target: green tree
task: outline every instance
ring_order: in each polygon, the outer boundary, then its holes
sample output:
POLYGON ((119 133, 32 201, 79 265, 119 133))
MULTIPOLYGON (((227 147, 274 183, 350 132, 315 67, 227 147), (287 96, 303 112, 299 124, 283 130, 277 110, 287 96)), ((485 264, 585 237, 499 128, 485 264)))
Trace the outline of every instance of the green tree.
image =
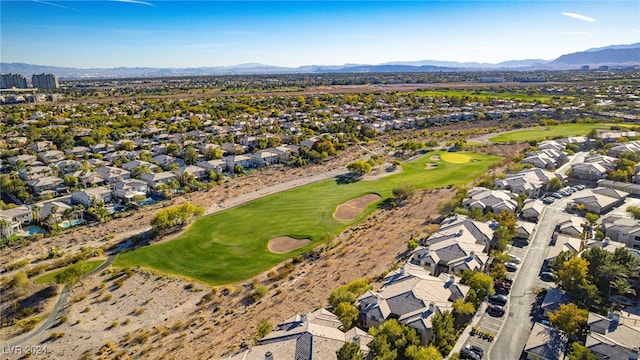
POLYGON ((356 296, 351 292, 344 287, 337 287, 339 288, 334 288, 331 292, 328 300, 332 307, 336 307, 341 303, 348 303, 350 304, 356 301, 356 296))
POLYGON ((255 346, 256 345, 258 340, 264 337, 270 333, 273 329, 273 326, 265 319, 263 319, 258 322, 256 329, 256 332, 253 338, 253 342, 255 346))
POLYGON ((573 342, 570 347, 568 355, 566 360, 596 360, 597 358, 595 354, 589 349, 582 345, 578 342, 573 342))
POLYGON ((547 184, 547 190, 552 192, 561 189, 563 185, 561 181, 561 180, 556 177, 550 179, 547 184))
POLYGON ((422 346, 412 345, 407 347, 406 354, 406 358, 410 360, 442 360, 442 356, 436 347, 432 345, 426 346, 422 346))
POLYGON ((580 309, 575 303, 570 303, 568 304, 561 304, 559 308, 554 312, 547 312, 549 319, 553 325, 566 332, 567 334, 572 335, 578 333, 582 327, 586 325, 588 314, 588 310, 580 309))
POLYGON ((372 168, 371 165, 367 161, 363 160, 357 160, 347 165, 347 169, 351 172, 360 176, 370 173, 372 168))
POLYGON ((640 207, 636 206, 629 206, 626 208, 626 212, 629 212, 634 218, 635 219, 640 219, 640 207))
POLYGON ((342 323, 344 329, 347 330, 352 328, 355 324, 358 318, 359 312, 357 308, 353 306, 350 302, 340 302, 333 312, 338 318, 342 323))
POLYGON ((346 342, 341 348, 336 351, 337 360, 361 360, 365 357, 361 350, 359 345, 353 342, 346 342))
POLYGON ((24 272, 17 272, 8 283, 9 288, 21 289, 26 287, 29 283, 29 279, 26 273, 24 272))
POLYGON ((466 270, 462 273, 462 277, 461 281, 465 284, 470 286, 475 293, 477 297, 480 301, 484 301, 490 295, 495 294, 494 283, 493 279, 489 274, 480 273, 470 270, 466 270))
POLYGON ((375 359, 406 359, 406 351, 411 345, 420 346, 420 340, 415 329, 408 327, 407 325, 401 324, 395 319, 391 319, 386 321, 377 328, 373 327, 369 329, 369 332, 374 338, 368 345, 371 351, 370 354, 375 359))
POLYGON ((198 153, 193 147, 190 146, 186 148, 186 149, 183 156, 184 158, 185 163, 189 165, 193 165, 197 163, 199 154, 198 153))
POLYGON ((448 311, 433 315, 431 320, 432 324, 433 338, 432 344, 438 349, 443 356, 448 355, 455 344, 456 338, 456 334, 454 324, 454 316, 448 311))
POLYGON ((87 264, 83 261, 80 261, 68 266, 58 273, 56 274, 55 279, 56 283, 61 284, 68 285, 72 285, 79 281, 85 272, 87 268, 87 264))

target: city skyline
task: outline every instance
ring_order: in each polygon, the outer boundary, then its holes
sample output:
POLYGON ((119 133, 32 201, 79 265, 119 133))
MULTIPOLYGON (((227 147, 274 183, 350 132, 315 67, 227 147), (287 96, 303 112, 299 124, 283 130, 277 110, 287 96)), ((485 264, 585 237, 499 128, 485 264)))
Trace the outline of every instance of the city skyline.
POLYGON ((383 1, 368 2, 358 1, 287 2, 283 1, 196 1, 190 2, 126 0, 114 1, 38 1, 1 1, 1 61, 84 68, 109 67, 185 67, 230 66, 247 63, 255 63, 292 67, 307 65, 378 64, 389 62, 429 60, 496 63, 509 60, 534 59, 552 60, 560 55, 598 47, 640 42, 640 2, 636 1, 415 1, 411 2, 383 1))

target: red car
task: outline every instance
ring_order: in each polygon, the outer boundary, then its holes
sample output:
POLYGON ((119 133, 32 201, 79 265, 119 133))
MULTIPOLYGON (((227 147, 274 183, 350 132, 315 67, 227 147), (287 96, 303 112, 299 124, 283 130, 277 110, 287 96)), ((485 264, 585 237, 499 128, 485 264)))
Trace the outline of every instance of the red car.
POLYGON ((505 310, 502 306, 490 304, 488 304, 487 310, 490 314, 494 314, 499 316, 503 316, 505 314, 505 310))

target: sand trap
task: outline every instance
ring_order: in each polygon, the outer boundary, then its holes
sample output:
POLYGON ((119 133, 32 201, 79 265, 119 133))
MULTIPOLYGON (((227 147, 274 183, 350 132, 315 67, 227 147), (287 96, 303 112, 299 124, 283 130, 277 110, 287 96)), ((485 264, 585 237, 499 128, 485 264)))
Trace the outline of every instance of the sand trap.
POLYGON ((437 164, 433 163, 427 163, 426 165, 426 169, 428 170, 437 168, 438 166, 437 164))
POLYGON ((403 169, 401 166, 397 166, 393 167, 389 164, 385 164, 383 167, 379 168, 377 172, 375 173, 369 174, 362 176, 361 180, 366 181, 373 181, 381 178, 384 177, 396 174, 401 173, 403 169))
POLYGON ((350 221, 354 219, 368 206, 372 203, 379 201, 382 198, 376 194, 368 194, 358 198, 352 199, 345 203, 338 205, 338 206, 333 216, 336 220, 343 221, 350 221))
POLYGON ((447 162, 457 164, 461 164, 469 162, 471 159, 471 157, 465 154, 453 153, 446 153, 442 155, 442 159, 447 162))
POLYGON ((430 158, 430 160, 435 161, 440 161, 441 159, 440 155, 432 155, 430 158))
POLYGON ((279 236, 269 240, 268 244, 268 248, 270 252, 275 253, 286 253, 293 250, 300 248, 310 243, 312 241, 309 239, 298 239, 287 236, 279 236))

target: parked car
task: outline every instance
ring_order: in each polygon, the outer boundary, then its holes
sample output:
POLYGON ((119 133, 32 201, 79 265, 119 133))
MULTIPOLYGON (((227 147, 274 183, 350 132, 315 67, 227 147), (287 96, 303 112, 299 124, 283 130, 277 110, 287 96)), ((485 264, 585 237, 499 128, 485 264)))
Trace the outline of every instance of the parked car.
POLYGON ((555 281, 556 279, 556 275, 551 272, 543 272, 540 274, 540 278, 544 281, 555 281))
POLYGON ((512 272, 514 272, 518 270, 518 265, 512 262, 505 262, 504 265, 507 271, 512 272))
POLYGON ((511 262, 516 263, 514 264, 518 264, 521 263, 521 259, 517 256, 513 255, 510 254, 509 256, 511 260, 511 262))
POLYGON ((585 185, 579 184, 575 186, 578 190, 584 190, 586 188, 585 185))
POLYGON ((506 296, 502 295, 493 295, 489 296, 489 302, 495 305, 505 306, 508 300, 506 296))
POLYGON ((551 194, 551 196, 557 199, 561 199, 563 197, 560 193, 556 192, 555 192, 551 194))
POLYGON ((554 198, 550 197, 546 197, 542 199, 543 203, 546 204, 552 204, 555 200, 554 198))
POLYGON ((491 314, 499 316, 503 316, 505 314, 505 310, 502 306, 498 305, 489 304, 487 308, 487 312, 491 314))
POLYGON ((460 352, 460 358, 463 359, 476 360, 480 360, 481 358, 479 355, 472 351, 465 348, 463 348, 460 352))
POLYGON ((476 354, 481 358, 483 357, 484 351, 481 347, 473 345, 466 345, 464 348, 476 354))

